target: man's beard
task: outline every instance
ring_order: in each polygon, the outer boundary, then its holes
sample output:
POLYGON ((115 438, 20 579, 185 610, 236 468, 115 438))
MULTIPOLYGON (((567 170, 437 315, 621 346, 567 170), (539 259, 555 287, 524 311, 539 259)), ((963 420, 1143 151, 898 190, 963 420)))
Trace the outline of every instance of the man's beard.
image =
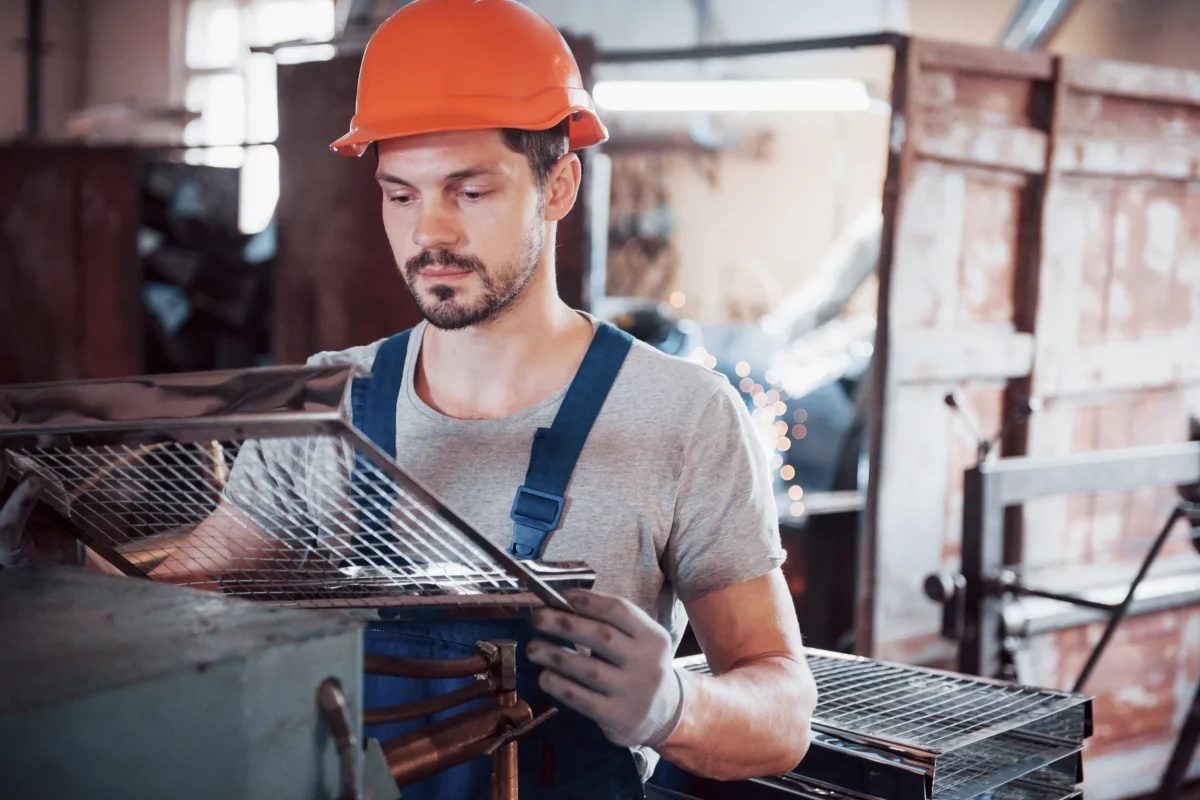
POLYGON ((472 256, 459 255, 443 250, 424 250, 406 262, 402 271, 413 297, 429 323, 442 330, 457 330, 476 325, 497 317, 507 310, 532 278, 542 253, 543 241, 541 226, 533 226, 524 236, 520 254, 500 270, 491 271, 479 259, 472 256), (417 287, 416 282, 422 269, 434 266, 472 270, 484 285, 482 295, 470 304, 457 300, 460 290, 451 284, 435 284, 429 289, 435 300, 429 300, 417 287))

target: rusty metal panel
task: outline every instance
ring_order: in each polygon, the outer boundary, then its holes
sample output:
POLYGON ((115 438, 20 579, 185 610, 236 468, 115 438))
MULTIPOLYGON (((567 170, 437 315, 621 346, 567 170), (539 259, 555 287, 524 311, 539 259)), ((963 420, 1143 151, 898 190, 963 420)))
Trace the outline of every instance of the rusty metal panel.
MULTIPOLYGON (((1041 456, 1186 441, 1188 413, 1200 413, 1200 184, 1200 73, 1064 57, 1061 62, 1051 155, 1052 175, 1045 198, 1031 390, 1044 401, 1044 412, 1032 419, 1027 432, 1027 452, 1041 456)), ((1125 622, 1087 689, 1097 696, 1097 734, 1088 759, 1093 797, 1112 797, 1154 789, 1200 673, 1200 607, 1166 611, 1125 622)), ((1022 568, 1032 583, 1067 590, 1126 583, 1178 499, 1168 487, 1039 501, 1024 508, 1022 568)), ((1074 679, 1101 630, 1095 626, 1064 630, 1033 641, 1035 673, 1023 679, 1062 686, 1074 679)), ((1157 574, 1200 574, 1195 551, 1183 538, 1188 526, 1180 525, 1158 559, 1157 574)))
POLYGON ((125 376, 142 371, 140 273, 135 244, 138 216, 135 152, 128 149, 70 147, 0 148, 0 383, 125 376))
MULTIPOLYGON (((1095 733, 1085 754, 1085 793, 1088 798, 1133 797, 1156 789, 1173 741, 1200 678, 1200 607, 1132 618, 1123 623, 1088 684, 1088 692, 1095 697, 1095 733)), ((1088 653, 1103 632, 1103 624, 1097 623, 1031 639, 1028 652, 1035 673, 1022 679, 1048 685, 1070 685, 1081 670, 1088 653)))
POLYGON ((984 431, 999 429, 1011 380, 1028 376, 1035 348, 1018 299, 1033 262, 1030 232, 1047 160, 1051 58, 1045 54, 1005 53, 986 49, 911 40, 898 56, 894 81, 892 150, 885 196, 885 236, 880 268, 880 339, 877 345, 875 424, 867 527, 868 575, 874 574, 874 596, 862 605, 870 611, 860 615, 860 652, 883 658, 933 663, 946 659, 950 648, 940 636, 940 610, 920 592, 923 575, 958 564, 961 535, 962 471, 974 462, 975 446, 970 433, 942 400, 951 391, 962 387, 984 431))
MULTIPOLYGON (((1200 73, 910 41, 897 58, 891 157, 886 194, 875 406, 863 579, 874 583, 860 607, 860 652, 880 657, 938 663, 949 653, 939 634, 940 611, 922 597, 919 582, 926 573, 958 566, 963 470, 976 457, 970 440, 941 401, 947 391, 960 388, 988 433, 996 431, 1010 401, 1032 394, 1045 405, 1026 427, 1004 441, 1004 454, 1045 456, 1184 441, 1189 413, 1200 413, 1200 73)), ((1097 694, 1097 743, 1089 755, 1089 797, 1112 797, 1153 790, 1200 671, 1200 608, 1184 608, 1128 620, 1088 688, 1097 694)), ((1032 584, 1068 591, 1126 584, 1177 499, 1168 487, 1035 501, 1012 515, 1006 554, 1032 584)), ((1096 625, 1039 636, 1030 643, 1028 682, 1054 687, 1070 686, 1101 631, 1096 625)), ((1152 575, 1195 575, 1198 560, 1181 527, 1152 575)))

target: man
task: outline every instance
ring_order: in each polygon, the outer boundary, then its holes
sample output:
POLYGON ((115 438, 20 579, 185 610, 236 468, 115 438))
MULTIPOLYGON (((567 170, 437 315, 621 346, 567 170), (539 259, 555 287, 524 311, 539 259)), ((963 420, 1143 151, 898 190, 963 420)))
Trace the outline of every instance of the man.
MULTIPOLYGON (((598 575, 595 590, 568 593, 576 614, 540 609, 529 628, 371 626, 367 651, 395 655, 437 655, 501 633, 522 644, 523 698, 543 692, 562 712, 520 742, 523 797, 639 797, 659 755, 689 771, 723 780, 787 772, 805 755, 816 692, 802 649, 794 608, 779 567, 783 560, 767 466, 742 402, 723 377, 638 343, 560 301, 555 284, 555 228, 575 203, 582 174, 575 150, 607 139, 568 47, 549 22, 512 0, 416 0, 379 28, 364 55, 353 129, 331 147, 347 156, 375 152, 385 228, 397 263, 427 322, 374 345, 315 356, 309 363, 356 363, 373 373, 354 411, 354 423, 495 542, 521 557, 587 561, 598 575), (670 662, 689 618, 715 677, 675 671, 670 662)), ((254 491, 255 477, 279 473, 285 461, 265 446, 240 454, 227 494, 254 491)), ((405 797, 467 797, 481 789, 476 777, 405 789, 405 797)), ((368 707, 411 700, 394 682, 367 679, 368 707)), ((165 573, 207 566, 167 562, 165 573)))

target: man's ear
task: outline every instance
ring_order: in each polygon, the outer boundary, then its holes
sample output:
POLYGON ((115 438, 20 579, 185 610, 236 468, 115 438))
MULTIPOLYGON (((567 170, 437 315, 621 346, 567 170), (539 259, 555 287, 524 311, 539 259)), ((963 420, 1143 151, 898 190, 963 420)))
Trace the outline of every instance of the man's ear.
POLYGON ((564 218, 571 210, 576 200, 581 180, 581 161, 575 153, 567 153, 552 166, 546 181, 545 189, 544 220, 556 222, 564 218))

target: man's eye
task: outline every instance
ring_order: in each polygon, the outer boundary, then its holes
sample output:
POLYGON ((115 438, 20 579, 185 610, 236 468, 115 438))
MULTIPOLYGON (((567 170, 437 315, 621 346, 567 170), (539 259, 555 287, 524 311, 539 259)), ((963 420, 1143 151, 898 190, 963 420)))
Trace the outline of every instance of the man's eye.
POLYGON ((390 199, 392 203, 396 203, 402 205, 406 205, 410 203, 413 198, 409 195, 393 195, 390 199))
POLYGON ((481 199, 488 193, 480 190, 463 190, 461 194, 465 199, 473 201, 481 199))

